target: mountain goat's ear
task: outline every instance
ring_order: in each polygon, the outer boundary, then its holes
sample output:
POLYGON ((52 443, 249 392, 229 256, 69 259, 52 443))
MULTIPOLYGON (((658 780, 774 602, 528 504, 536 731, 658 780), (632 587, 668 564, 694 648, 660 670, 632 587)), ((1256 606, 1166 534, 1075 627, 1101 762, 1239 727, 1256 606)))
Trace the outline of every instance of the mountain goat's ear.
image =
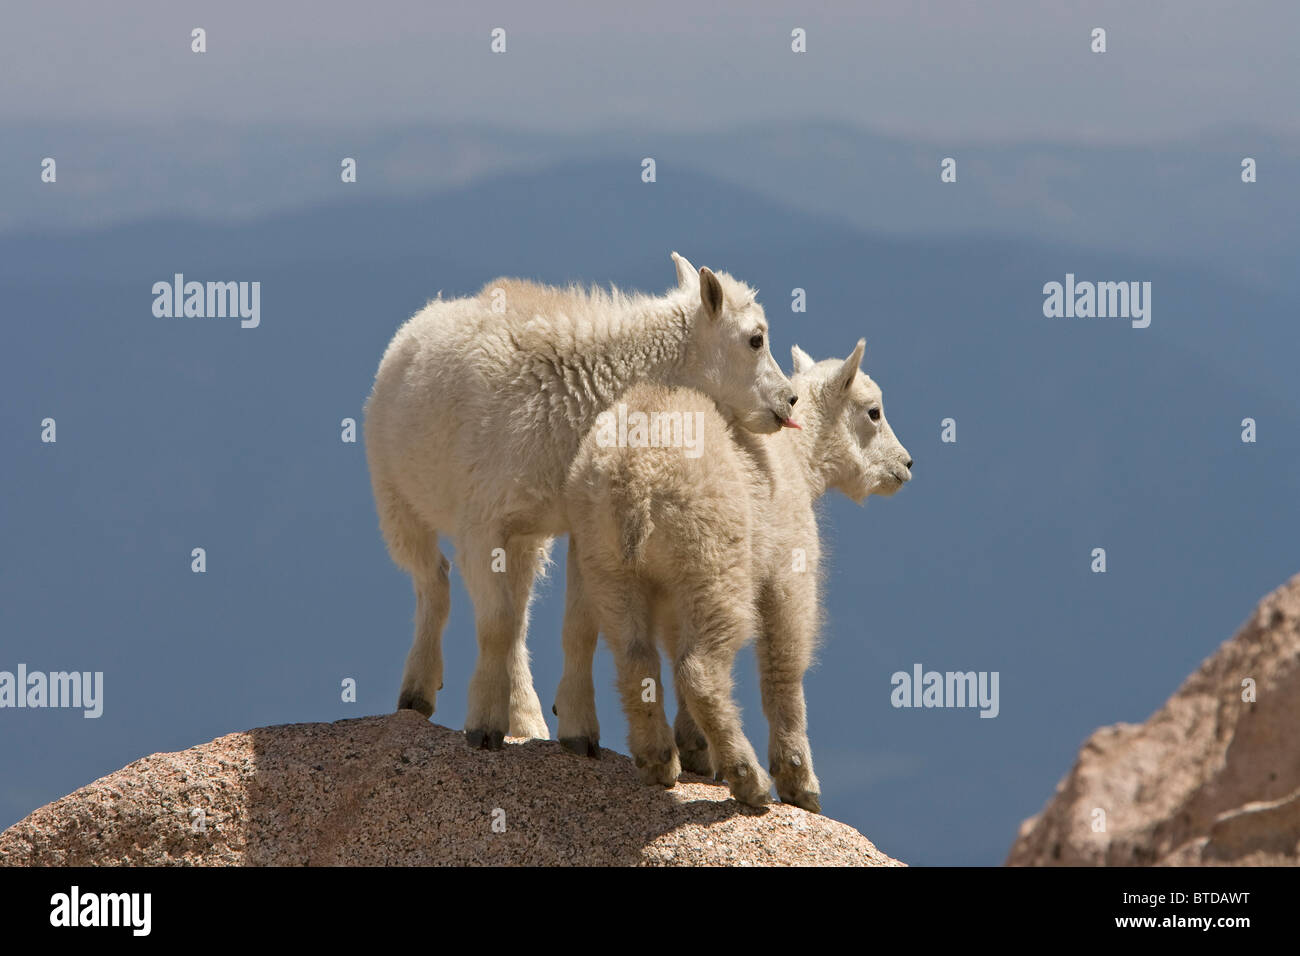
POLYGON ((699 271, 699 283, 702 303, 706 312, 710 318, 716 319, 721 315, 723 304, 723 292, 720 282, 715 274, 706 267, 701 267, 699 271))
POLYGON ((793 364, 793 373, 799 374, 810 370, 815 364, 813 359, 797 345, 793 345, 791 349, 791 353, 793 364))
POLYGON ((863 355, 865 346, 865 339, 859 339, 853 352, 844 362, 836 374, 834 382, 838 390, 845 390, 849 388, 857 375, 863 355))
POLYGON ((675 264, 678 284, 679 288, 686 288, 694 285, 697 281, 697 275, 695 267, 684 257, 673 251, 671 257, 675 264))

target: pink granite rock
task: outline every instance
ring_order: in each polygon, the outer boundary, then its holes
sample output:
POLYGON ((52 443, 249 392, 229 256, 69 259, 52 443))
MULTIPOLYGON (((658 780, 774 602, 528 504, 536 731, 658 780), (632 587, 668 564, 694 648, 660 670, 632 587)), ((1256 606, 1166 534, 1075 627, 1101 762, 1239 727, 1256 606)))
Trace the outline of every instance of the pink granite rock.
POLYGON ((1041 813, 1023 823, 1006 863, 1010 865, 1294 865, 1300 861, 1300 575, 1266 597, 1234 637, 1222 645, 1144 725, 1120 724, 1099 729, 1086 741, 1075 764, 1041 813), (1105 813, 1105 832, 1094 832, 1097 809, 1105 813), (1254 682, 1254 702, 1243 700, 1246 679, 1254 682))
POLYGON ((643 786, 630 760, 606 749, 600 761, 572 756, 551 741, 516 742, 498 754, 468 749, 461 734, 430 723, 413 711, 321 724, 272 726, 229 735, 182 752, 148 756, 38 810, 0 834, 0 865, 899 865, 850 826, 782 804, 754 811, 731 800, 726 786, 688 775, 671 790, 643 786))

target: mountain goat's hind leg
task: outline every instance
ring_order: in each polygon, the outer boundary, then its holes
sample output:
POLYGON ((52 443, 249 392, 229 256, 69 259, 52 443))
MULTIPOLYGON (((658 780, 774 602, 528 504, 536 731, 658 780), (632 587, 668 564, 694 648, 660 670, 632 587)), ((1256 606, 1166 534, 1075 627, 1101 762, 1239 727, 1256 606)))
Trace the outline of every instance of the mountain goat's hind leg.
POLYGON ((697 725, 707 739, 717 772, 728 782, 733 796, 740 802, 756 807, 769 803, 772 781, 760 766, 751 744, 744 735, 739 710, 733 698, 732 671, 737 651, 751 632, 752 618, 747 605, 741 610, 725 581, 713 581, 709 593, 697 597, 680 621, 682 629, 675 666, 675 680, 697 725))
POLYGON ((570 535, 566 569, 566 599, 562 635, 564 654, 564 667, 553 710, 559 721, 558 739, 564 748, 574 753, 600 759, 599 726, 595 704, 595 691, 592 677, 593 661, 599 634, 584 592, 576 542, 570 535))
MULTIPOLYGON (((713 760, 709 752, 708 741, 696 723, 686 702, 686 696, 675 669, 674 676, 676 711, 674 725, 674 736, 683 770, 689 772, 710 777, 714 776, 713 760)), ((674 606, 669 613, 663 614, 660 620, 665 648, 671 660, 676 660, 679 655, 678 645, 680 632, 677 617, 678 609, 674 606)))
POLYGON ((644 783, 672 787, 679 777, 681 768, 672 733, 664 712, 659 653, 655 645, 651 607, 642 589, 632 580, 622 581, 617 578, 605 583, 615 585, 593 599, 603 601, 599 615, 617 664, 617 682, 629 728, 629 748, 644 783))
POLYGON ((377 471, 373 486, 381 529, 393 560, 411 575, 417 601, 414 638, 405 664, 396 709, 413 709, 428 717, 434 713, 437 693, 443 684, 442 636, 450 608, 449 562, 439 551, 437 533, 422 521, 408 502, 377 471))
POLYGON ((714 761, 709 751, 707 740, 691 715, 689 708, 685 701, 685 693, 678 683, 676 692, 677 708, 674 723, 674 736, 684 771, 705 776, 713 776, 715 772, 713 768, 714 761))
POLYGON ((416 614, 416 633, 404 668, 397 709, 413 709, 428 717, 434 713, 437 693, 443 687, 442 635, 450 610, 449 562, 435 547, 433 568, 426 566, 412 572, 417 601, 416 614))
POLYGON ((510 584, 515 598, 514 616, 518 623, 513 640, 508 671, 510 682, 509 723, 509 735, 513 737, 549 740, 549 732, 533 682, 526 642, 529 617, 529 606, 534 581, 548 560, 553 538, 540 538, 522 542, 515 548, 507 548, 510 560, 516 561, 526 568, 526 577, 510 584))

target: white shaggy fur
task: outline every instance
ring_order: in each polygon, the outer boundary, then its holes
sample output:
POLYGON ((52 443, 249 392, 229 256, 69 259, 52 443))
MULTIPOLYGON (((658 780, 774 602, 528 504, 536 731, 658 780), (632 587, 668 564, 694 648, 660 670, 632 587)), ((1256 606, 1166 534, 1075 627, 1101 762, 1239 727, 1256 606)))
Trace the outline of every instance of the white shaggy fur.
POLYGON ((797 347, 793 350, 802 430, 761 436, 728 427, 705 395, 685 389, 640 384, 618 399, 630 410, 700 416, 702 456, 690 458, 679 448, 611 447, 593 431, 581 445, 566 491, 571 522, 568 605, 564 632, 565 670, 556 701, 561 741, 572 751, 597 755, 599 733, 590 674, 597 631, 604 632, 615 654, 632 755, 645 781, 671 786, 682 769, 725 777, 736 799, 756 805, 768 802, 771 784, 744 735, 730 688, 734 655, 756 630, 763 707, 769 722, 769 762, 781 799, 816 812, 821 805, 807 737, 803 676, 812 658, 819 622, 819 541, 813 503, 830 487, 861 503, 869 494, 891 495, 910 479, 912 460, 884 418, 879 387, 858 370, 864 342, 846 359, 815 363, 797 347), (656 638, 671 660, 678 704, 675 736, 665 719, 656 638))
POLYGON ((679 287, 660 297, 545 286, 507 277, 488 283, 476 297, 431 302, 398 330, 383 356, 365 412, 365 444, 381 528, 394 561, 412 575, 417 597, 415 637, 404 670, 398 706, 432 714, 442 681, 441 635, 449 610, 449 564, 438 549, 438 533, 452 537, 458 566, 475 607, 479 657, 470 686, 466 730, 470 745, 498 749, 505 734, 546 738, 548 733, 532 683, 525 644, 530 589, 555 535, 569 530, 561 498, 563 485, 578 445, 598 413, 629 385, 645 380, 689 386, 706 393, 733 420, 749 430, 774 431, 791 418, 794 392, 769 351, 764 315, 750 288, 726 275, 695 268, 674 252, 679 287))

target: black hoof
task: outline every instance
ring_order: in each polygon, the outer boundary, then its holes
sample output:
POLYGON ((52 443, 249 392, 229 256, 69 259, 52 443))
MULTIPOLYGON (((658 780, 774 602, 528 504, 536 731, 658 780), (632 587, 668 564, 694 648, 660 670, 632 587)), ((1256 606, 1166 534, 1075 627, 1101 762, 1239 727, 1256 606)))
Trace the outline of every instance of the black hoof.
POLYGON ((783 803, 791 804, 811 813, 821 814, 820 793, 805 791, 800 791, 793 794, 780 794, 783 803))
POLYGON ((683 771, 704 776, 713 776, 714 772, 709 755, 707 741, 701 736, 692 735, 688 738, 679 733, 675 735, 675 739, 683 771))
POLYGON ((704 776, 712 776, 714 772, 709 757, 707 749, 702 750, 679 750, 679 757, 683 771, 704 776))
POLYGON ((409 709, 422 713, 426 718, 431 717, 434 712, 434 705, 417 693, 411 692, 404 692, 399 696, 398 710, 409 709))
POLYGON ((584 756, 600 760, 600 753, 599 738, 590 738, 583 736, 577 737, 560 738, 560 742, 564 749, 579 756, 584 756))
POLYGON ((481 749, 491 751, 500 751, 504 744, 504 732, 481 729, 465 730, 467 743, 471 749, 481 749))

